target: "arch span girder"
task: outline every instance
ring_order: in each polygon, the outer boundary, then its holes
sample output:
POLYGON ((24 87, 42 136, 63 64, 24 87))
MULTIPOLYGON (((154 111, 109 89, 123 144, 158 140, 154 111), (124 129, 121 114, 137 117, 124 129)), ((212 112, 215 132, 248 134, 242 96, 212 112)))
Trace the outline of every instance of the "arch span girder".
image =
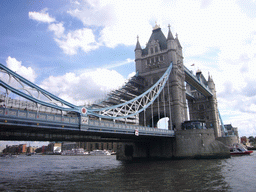
POLYGON ((90 108, 88 110, 88 114, 91 115, 101 118, 116 119, 122 119, 137 115, 138 114, 150 106, 160 94, 164 87, 168 79, 172 69, 172 62, 161 78, 149 89, 145 92, 135 98, 124 103, 108 107, 102 108, 96 108, 98 109, 90 108))
POLYGON ((9 91, 10 91, 16 94, 37 104, 57 109, 63 111, 71 111, 75 112, 80 113, 81 107, 79 107, 68 102, 52 94, 36 85, 23 77, 14 72, 0 63, 0 85, 4 88, 6 89, 7 94, 7 96, 9 91), (44 97, 44 100, 40 99, 44 97))

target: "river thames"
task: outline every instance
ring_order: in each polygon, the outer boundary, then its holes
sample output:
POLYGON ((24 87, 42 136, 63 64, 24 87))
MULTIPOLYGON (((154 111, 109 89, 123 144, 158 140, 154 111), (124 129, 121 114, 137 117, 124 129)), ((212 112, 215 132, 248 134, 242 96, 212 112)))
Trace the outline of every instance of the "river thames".
POLYGON ((256 168, 256 154, 248 156, 233 157, 226 159, 187 160, 149 161, 132 162, 132 163, 117 161, 115 156, 46 156, 39 155, 29 156, 21 155, 16 158, 0 158, 0 191, 176 191, 247 191, 256 191, 256 176, 255 172, 256 168))

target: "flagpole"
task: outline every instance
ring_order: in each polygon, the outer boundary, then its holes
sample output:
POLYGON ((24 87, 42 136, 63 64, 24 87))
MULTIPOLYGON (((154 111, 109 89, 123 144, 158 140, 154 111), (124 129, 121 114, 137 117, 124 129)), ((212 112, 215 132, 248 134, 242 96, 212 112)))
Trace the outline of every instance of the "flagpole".
POLYGON ((196 74, 195 68, 195 64, 194 63, 190 65, 193 66, 193 74, 196 74))

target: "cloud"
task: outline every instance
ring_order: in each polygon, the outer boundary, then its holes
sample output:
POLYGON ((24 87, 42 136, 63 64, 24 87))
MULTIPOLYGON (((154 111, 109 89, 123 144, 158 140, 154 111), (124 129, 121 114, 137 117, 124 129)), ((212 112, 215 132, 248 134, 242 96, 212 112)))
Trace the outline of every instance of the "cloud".
MULTIPOLYGON (((49 24, 48 29, 49 31, 53 31, 54 33, 54 39, 65 54, 69 55, 73 55, 77 54, 78 50, 80 49, 86 52, 96 49, 100 46, 100 43, 96 42, 94 33, 93 33, 92 29, 88 28, 84 28, 70 31, 66 34, 64 33, 65 31, 65 27, 64 27, 62 22, 58 22, 47 13, 47 9, 44 9, 40 12, 29 12, 29 18, 40 22, 44 22, 49 24)), ((79 5, 77 1, 76 3, 74 4, 79 5)))
POLYGON ((103 66, 103 68, 110 69, 118 67, 132 63, 136 64, 135 63, 134 60, 129 58, 128 57, 125 61, 119 62, 114 64, 103 66))
POLYGON ((63 26, 63 23, 56 23, 58 24, 54 23, 50 25, 49 26, 48 28, 51 32, 52 30, 57 38, 61 38, 63 36, 65 29, 63 26))
POLYGON ((58 44, 60 48, 64 51, 64 53, 69 55, 73 55, 77 54, 78 49, 81 48, 84 52, 88 52, 92 50, 96 49, 100 46, 99 45, 95 40, 95 37, 91 29, 84 28, 69 32, 67 35, 60 34, 56 34, 57 28, 55 24, 56 29, 53 26, 52 28, 55 33, 56 37, 55 40, 58 44), (59 37, 61 38, 56 38, 59 37))
MULTIPOLYGON (((172 34, 179 33, 179 39, 183 49, 184 62, 187 67, 193 63, 205 73, 209 71, 213 76, 216 86, 218 97, 218 103, 220 110, 229 115, 223 122, 235 121, 237 123, 241 118, 244 124, 238 124, 245 127, 246 121, 249 127, 256 123, 252 117, 245 118, 244 115, 253 113, 255 110, 255 97, 254 93, 255 89, 253 82, 256 82, 256 69, 255 65, 256 61, 256 20, 255 15, 248 15, 237 1, 229 0, 225 1, 221 0, 197 0, 193 1, 181 0, 176 0, 170 1, 164 0, 160 0, 156 3, 152 0, 146 2, 140 1, 88 0, 73 1, 73 2, 66 13, 79 20, 85 25, 80 29, 68 31, 64 28, 65 23, 52 22, 48 29, 54 32, 54 39, 66 55, 73 55, 77 54, 79 49, 85 52, 91 51, 103 46, 114 48, 120 45, 131 46, 135 46, 136 42, 136 36, 139 35, 139 40, 143 48, 147 42, 151 34, 152 28, 156 21, 161 27, 164 34, 167 35, 167 27, 170 22, 172 34), (236 114, 237 121, 230 114, 236 114)), ((255 1, 249 3, 255 5, 255 1)), ((112 65, 109 69, 116 66, 112 65)), ((75 77, 81 77, 76 74, 75 77)), ((244 1, 243 7, 246 6, 244 1)))
POLYGON ((51 17, 50 17, 48 13, 46 13, 47 9, 44 9, 40 12, 29 12, 29 18, 40 22, 47 23, 51 23, 55 21, 55 18, 51 17))
POLYGON ((64 75, 55 77, 51 76, 43 81, 40 86, 50 92, 74 104, 80 105, 84 105, 86 103, 91 103, 103 98, 105 98, 107 93, 122 86, 125 80, 119 73, 114 70, 104 69, 100 69, 85 71, 78 75, 74 73, 67 73, 64 75))
POLYGON ((93 0, 91 1, 79 1, 73 2, 75 8, 68 10, 67 13, 74 17, 75 17, 82 21, 84 25, 97 26, 107 26, 113 24, 116 19, 115 9, 110 1, 98 1, 93 0))
MULTIPOLYGON (((120 88, 124 84, 126 79, 119 73, 106 67, 107 68, 100 68, 89 70, 80 71, 78 74, 70 72, 64 75, 60 76, 51 76, 45 79, 40 83, 40 87, 61 98, 76 105, 82 105, 95 102, 98 100, 105 98, 108 93, 113 90, 120 88)), ((15 59, 9 56, 6 61, 7 67, 14 71, 23 77, 31 81, 31 82, 35 82, 37 76, 34 70, 30 67, 26 67, 22 66, 22 62, 15 59)), ((122 64, 126 64, 134 61, 130 59, 128 59, 123 62, 119 62, 122 64)), ((129 77, 132 75, 130 73, 129 77)), ((109 68, 113 68, 113 66, 109 68)))
POLYGON ((25 78, 32 82, 35 82, 35 80, 37 76, 34 70, 30 67, 28 67, 22 66, 22 62, 21 61, 17 61, 16 58, 13 58, 9 56, 6 61, 7 65, 8 68, 25 78))

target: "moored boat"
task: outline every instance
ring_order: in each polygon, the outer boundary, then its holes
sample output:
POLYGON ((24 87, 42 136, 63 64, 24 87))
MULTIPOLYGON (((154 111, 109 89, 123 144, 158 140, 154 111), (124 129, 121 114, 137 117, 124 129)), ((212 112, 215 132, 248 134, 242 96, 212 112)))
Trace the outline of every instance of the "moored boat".
POLYGON ((109 151, 105 150, 94 150, 90 152, 90 155, 97 156, 111 155, 111 153, 109 151))
POLYGON ((230 147, 230 155, 234 155, 232 156, 239 155, 249 155, 254 152, 250 150, 248 150, 242 145, 238 143, 235 144, 234 143, 232 147, 230 147))
POLYGON ((68 150, 64 150, 61 154, 61 155, 72 156, 86 156, 90 154, 82 148, 78 148, 76 149, 68 150))

